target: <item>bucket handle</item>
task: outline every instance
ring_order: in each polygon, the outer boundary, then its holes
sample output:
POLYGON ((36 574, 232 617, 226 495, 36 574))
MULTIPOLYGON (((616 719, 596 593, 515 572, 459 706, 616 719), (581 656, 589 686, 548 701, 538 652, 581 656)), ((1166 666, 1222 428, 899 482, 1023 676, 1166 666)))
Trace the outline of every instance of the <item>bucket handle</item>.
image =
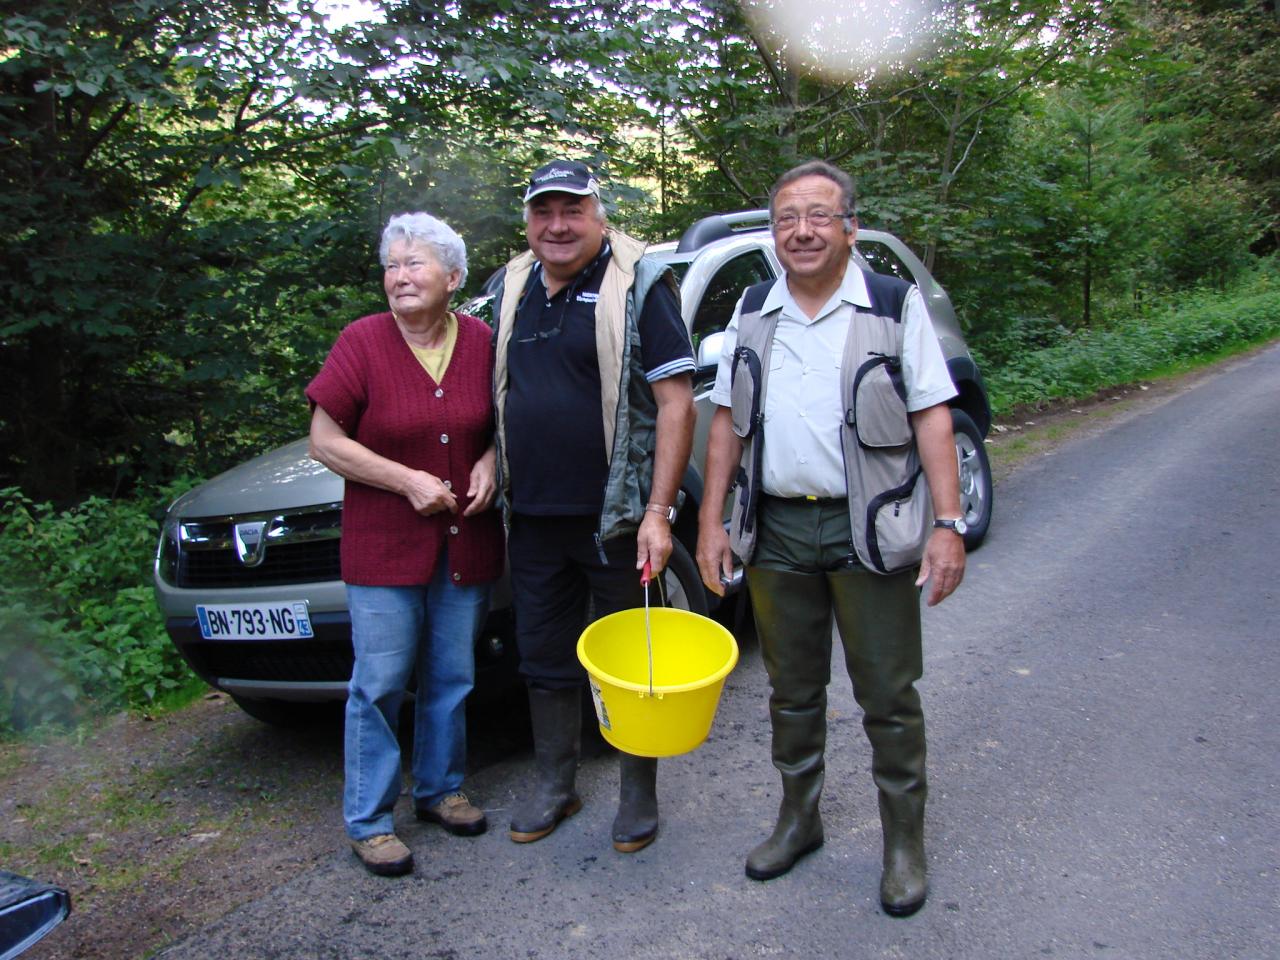
POLYGON ((650 618, 649 585, 652 576, 651 562, 646 558, 641 575, 641 583, 644 589, 645 615, 645 632, 648 660, 649 682, 649 696, 653 697, 654 693, 653 686, 653 657, 650 618))

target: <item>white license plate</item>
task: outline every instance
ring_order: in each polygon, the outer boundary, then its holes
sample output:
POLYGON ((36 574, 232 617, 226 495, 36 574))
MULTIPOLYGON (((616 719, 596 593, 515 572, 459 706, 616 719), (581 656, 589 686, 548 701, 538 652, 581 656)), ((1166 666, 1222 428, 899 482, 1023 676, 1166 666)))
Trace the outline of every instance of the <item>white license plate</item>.
POLYGON ((276 603, 197 605, 196 609, 201 635, 206 639, 244 640, 249 639, 300 639, 311 638, 313 634, 306 601, 285 601, 276 603))

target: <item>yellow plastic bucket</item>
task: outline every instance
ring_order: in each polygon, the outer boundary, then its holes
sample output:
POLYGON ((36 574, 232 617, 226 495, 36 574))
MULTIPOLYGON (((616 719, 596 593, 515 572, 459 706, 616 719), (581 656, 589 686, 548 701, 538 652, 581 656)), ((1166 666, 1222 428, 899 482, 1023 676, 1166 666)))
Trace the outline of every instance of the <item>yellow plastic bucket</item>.
POLYGON ((644 757, 668 757, 691 751, 707 739, 726 677, 738 661, 738 647, 732 634, 716 621, 684 610, 656 607, 649 610, 652 641, 653 678, 651 695, 644 609, 625 610, 596 620, 580 635, 576 655, 588 673, 597 717, 603 738, 620 750, 644 757))

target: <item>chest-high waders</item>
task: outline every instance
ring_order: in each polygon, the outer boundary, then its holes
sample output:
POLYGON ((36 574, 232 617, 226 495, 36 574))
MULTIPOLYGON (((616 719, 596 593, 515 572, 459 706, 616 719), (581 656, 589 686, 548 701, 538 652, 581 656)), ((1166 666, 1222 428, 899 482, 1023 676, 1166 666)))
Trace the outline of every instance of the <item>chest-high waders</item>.
POLYGON ((892 279, 866 275, 873 307, 855 312, 842 358, 841 395, 845 409, 841 434, 848 488, 848 531, 831 521, 830 504, 766 500, 761 489, 763 445, 767 442, 765 399, 777 315, 760 315, 768 286, 750 288, 744 298, 734 363, 733 414, 735 432, 744 439, 744 454, 736 488, 731 533, 735 551, 750 560, 747 577, 762 650, 771 685, 772 759, 782 778, 783 794, 774 832, 748 855, 745 872, 754 879, 767 880, 787 872, 802 857, 822 846, 824 835, 819 806, 823 783, 832 618, 840 632, 847 667, 872 749, 884 841, 880 901, 890 915, 908 915, 924 904, 927 888, 922 826, 926 794, 924 720, 915 682, 922 674, 918 588, 914 584, 917 564, 930 531, 932 510, 905 404, 906 389, 902 381, 902 309, 908 286, 892 279), (813 530, 835 528, 826 555, 848 555, 850 540, 859 564, 817 564, 804 571, 777 566, 771 541, 807 524, 813 530), (827 524, 815 522, 825 509, 827 524))

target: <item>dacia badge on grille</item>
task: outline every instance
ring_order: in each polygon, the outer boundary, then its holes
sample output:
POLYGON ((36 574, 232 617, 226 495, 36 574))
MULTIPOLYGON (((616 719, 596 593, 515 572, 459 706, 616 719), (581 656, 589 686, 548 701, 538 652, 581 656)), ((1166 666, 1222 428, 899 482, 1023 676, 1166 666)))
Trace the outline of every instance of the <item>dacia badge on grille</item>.
POLYGON ((267 521, 254 521, 234 524, 234 543, 237 556, 243 566, 251 568, 261 564, 265 555, 267 521))

